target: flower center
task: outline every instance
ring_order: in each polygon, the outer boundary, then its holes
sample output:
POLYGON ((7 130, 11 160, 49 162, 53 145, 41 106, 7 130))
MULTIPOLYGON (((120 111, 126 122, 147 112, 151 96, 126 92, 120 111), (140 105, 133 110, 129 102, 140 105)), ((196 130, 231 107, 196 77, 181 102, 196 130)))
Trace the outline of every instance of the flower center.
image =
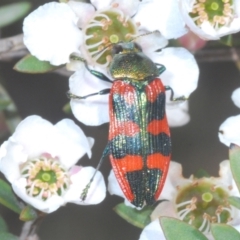
POLYGON ((54 195, 59 195, 59 196, 63 195, 68 188, 71 183, 69 175, 66 169, 62 166, 58 160, 50 157, 41 156, 41 157, 29 160, 22 166, 21 171, 22 177, 26 177, 27 183, 26 190, 29 195, 33 197, 37 197, 43 200, 45 200, 54 195))
POLYGON ((228 26, 232 21, 234 17, 234 11, 233 0, 195 0, 192 11, 190 15, 198 26, 202 26, 200 25, 205 21, 209 21, 213 27, 217 30, 223 26, 228 26))
POLYGON ((202 200, 206 202, 211 202, 213 198, 213 195, 211 193, 207 192, 206 192, 202 194, 202 200))
POLYGON ((233 215, 233 211, 226 199, 227 199, 229 195, 227 190, 214 185, 211 183, 211 179, 203 178, 204 179, 199 179, 192 184, 190 184, 180 189, 176 198, 176 206, 179 218, 184 221, 194 226, 204 233, 208 233, 210 230, 210 224, 213 222, 222 223, 226 223, 231 220, 233 215))
POLYGON ((116 9, 113 9, 101 12, 97 12, 94 16, 90 21, 83 31, 85 35, 85 39, 86 49, 88 54, 93 61, 101 65, 107 66, 111 58, 111 45, 120 41, 127 41, 132 37, 137 35, 137 25, 129 17, 124 15, 120 10, 116 9))

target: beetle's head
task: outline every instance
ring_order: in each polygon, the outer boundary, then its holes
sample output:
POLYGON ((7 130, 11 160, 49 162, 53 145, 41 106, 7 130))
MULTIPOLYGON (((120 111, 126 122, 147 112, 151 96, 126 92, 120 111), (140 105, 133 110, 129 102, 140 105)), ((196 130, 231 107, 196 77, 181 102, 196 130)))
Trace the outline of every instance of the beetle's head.
POLYGON ((112 47, 112 59, 110 63, 109 69, 111 74, 114 79, 129 79, 132 81, 141 81, 156 77, 160 74, 155 64, 152 60, 147 57, 142 51, 141 47, 137 43, 130 41, 132 42, 125 42, 114 44, 112 47))
POLYGON ((133 42, 120 42, 118 43, 113 45, 112 50, 112 57, 114 57, 114 55, 121 54, 126 54, 133 53, 142 52, 142 49, 137 43, 133 42))

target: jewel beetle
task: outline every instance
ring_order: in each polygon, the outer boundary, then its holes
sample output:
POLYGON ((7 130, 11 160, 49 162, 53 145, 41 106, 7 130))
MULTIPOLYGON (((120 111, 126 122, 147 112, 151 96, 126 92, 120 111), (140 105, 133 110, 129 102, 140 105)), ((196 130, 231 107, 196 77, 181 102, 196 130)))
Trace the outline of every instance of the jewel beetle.
MULTIPOLYGON (((141 47, 136 43, 132 41, 129 42, 120 42, 112 45, 112 60, 109 66, 109 71, 113 79, 113 81, 103 74, 88 67, 87 62, 81 58, 89 72, 103 81, 107 81, 112 83, 111 89, 105 89, 99 92, 90 94, 85 96, 77 96, 69 92, 68 95, 70 99, 84 99, 96 95, 109 94, 109 119, 110 117, 108 142, 97 168, 98 170, 104 158, 109 155, 112 167, 118 182, 126 198, 134 205, 141 208, 145 205, 152 205, 157 201, 164 185, 168 170, 171 154, 171 142, 170 133, 165 111, 165 90, 171 90, 171 100, 185 100, 185 97, 173 98, 173 90, 168 86, 164 86, 158 76, 165 71, 165 66, 155 63, 143 53, 141 47)), ((82 200, 86 199, 87 193, 95 174, 94 174, 89 183, 85 188, 81 196, 82 200)))

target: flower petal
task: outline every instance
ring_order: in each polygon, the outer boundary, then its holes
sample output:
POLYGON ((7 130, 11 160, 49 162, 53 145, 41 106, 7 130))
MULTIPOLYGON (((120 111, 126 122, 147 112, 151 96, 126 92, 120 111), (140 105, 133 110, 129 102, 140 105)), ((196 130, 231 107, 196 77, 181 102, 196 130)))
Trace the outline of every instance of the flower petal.
POLYGON ((122 10, 123 11, 125 15, 132 16, 137 12, 139 4, 140 4, 140 1, 138 0, 130 0, 132 1, 126 0, 116 0, 111 3, 116 3, 118 4, 118 8, 122 10))
POLYGON ((216 178, 212 178, 215 180, 213 181, 218 181, 217 185, 221 185, 226 187, 230 193, 231 196, 240 196, 240 194, 238 190, 238 188, 233 178, 233 177, 230 166, 230 162, 229 160, 225 160, 221 162, 220 165, 219 176, 221 177, 216 178))
POLYGON ((171 217, 178 218, 178 216, 176 212, 175 207, 173 203, 174 202, 168 201, 164 201, 160 203, 159 203, 156 208, 155 208, 151 214, 151 220, 153 221, 157 219, 162 216, 166 216, 171 217))
POLYGON ((75 13, 78 18, 79 18, 78 22, 78 26, 81 28, 83 28, 88 22, 91 18, 94 13, 95 13, 95 9, 94 9, 93 5, 89 4, 89 3, 73 1, 69 0, 67 3, 75 13))
POLYGON ((139 240, 153 240, 155 239, 160 240, 164 240, 166 239, 160 225, 159 219, 156 219, 156 220, 147 225, 142 232, 140 236, 139 240))
POLYGON ((220 165, 219 175, 222 180, 222 183, 227 185, 231 185, 232 183, 233 178, 230 167, 230 163, 229 160, 225 160, 221 162, 220 165))
POLYGON ((240 222, 237 222, 239 223, 233 226, 239 233, 240 231, 240 222))
POLYGON ((152 54, 152 61, 162 64, 166 67, 166 71, 162 73, 161 78, 164 84, 169 86, 173 89, 175 98, 182 96, 188 97, 197 87, 198 80, 199 74, 199 69, 195 59, 193 55, 187 50, 183 48, 179 48, 169 47, 170 48, 165 48, 159 53, 152 54))
POLYGON ((105 1, 101 0, 90 0, 90 2, 98 9, 96 10, 101 10, 110 6, 112 2, 112 0, 103 0, 105 1))
POLYGON ((238 116, 233 116, 228 118, 220 125, 219 129, 219 133, 218 135, 221 142, 229 147, 231 143, 235 143, 236 145, 240 145, 240 127, 239 129, 240 121, 240 115, 236 115, 238 116))
POLYGON ((11 183, 15 181, 20 178, 19 165, 20 165, 26 161, 27 161, 28 156, 26 152, 24 150, 23 146, 17 143, 15 143, 9 140, 9 141, 4 142, 1 146, 0 151, 1 158, 0 159, 0 170, 5 176, 7 180, 11 183))
POLYGON ((178 185, 182 185, 187 184, 193 182, 189 179, 185 179, 182 175, 182 165, 176 162, 172 161, 170 163, 169 169, 165 183, 162 191, 160 195, 159 199, 171 200, 174 199, 176 192, 176 188, 178 185))
POLYGON ((54 143, 55 147, 56 145, 56 153, 59 158, 66 168, 68 168, 75 164, 83 155, 87 153, 90 159, 91 155, 91 148, 93 144, 93 140, 90 145, 89 139, 88 139, 83 132, 72 120, 68 119, 63 119, 54 126, 54 127, 56 131, 54 135, 55 138, 54 143))
MULTIPOLYGON (((141 32, 139 36, 140 37, 137 37, 135 41, 141 46, 142 50, 147 56, 153 52, 154 52, 165 47, 168 43, 168 40, 164 37, 158 32, 154 32, 147 35, 143 35, 147 32, 141 32)), ((151 57, 151 56, 152 55, 148 56, 151 57)))
POLYGON ((14 133, 10 139, 14 142, 18 143, 23 146, 24 150, 24 152, 29 155, 27 156, 30 158, 38 156, 45 152, 47 152, 51 154, 53 144, 51 136, 52 136, 54 135, 53 130, 53 125, 48 121, 36 115, 33 115, 26 118, 22 121, 20 123, 17 127, 14 133))
POLYGON ((108 177, 108 190, 111 195, 115 195, 119 196, 123 198, 125 198, 125 194, 124 196, 122 189, 121 191, 120 185, 119 185, 114 173, 112 169, 108 177))
POLYGON ((97 204, 101 202, 102 202, 106 195, 106 188, 103 176, 102 176, 101 172, 97 171, 96 176, 95 174, 92 184, 91 182, 91 187, 89 188, 87 196, 85 201, 81 201, 80 197, 84 189, 89 182, 96 170, 92 167, 83 167, 77 173, 72 175, 71 177, 72 185, 71 185, 69 190, 66 194, 64 198, 69 202, 73 202, 73 203, 82 205, 97 204))
POLYGON ((26 179, 22 178, 20 178, 12 183, 12 186, 15 193, 25 202, 29 204, 35 208, 41 211, 46 213, 50 213, 56 210, 61 206, 65 204, 64 199, 61 197, 57 195, 55 195, 51 197, 44 201, 43 200, 36 197, 32 197, 26 193, 26 188, 25 188, 27 184, 26 179))
MULTIPOLYGON (((81 122, 87 125, 100 125, 109 121, 109 109, 108 105, 109 95, 105 94, 106 95, 98 95, 90 97, 86 99, 76 100, 78 99, 71 99, 70 104, 72 110, 75 117, 81 122)), ((111 88, 111 84, 107 82, 102 81, 90 74, 86 68, 83 68, 82 71, 78 71, 69 78, 69 84, 70 92, 78 96, 83 96, 94 93, 104 89, 111 88)))
POLYGON ((239 108, 240 108, 240 88, 238 88, 234 90, 231 96, 231 98, 235 105, 239 108))
MULTIPOLYGON (((185 125, 190 121, 190 117, 188 113, 188 102, 186 101, 184 102, 179 102, 181 103, 176 102, 174 105, 170 105, 170 103, 169 102, 166 106, 166 112, 168 123, 170 127, 177 127, 185 125)), ((168 91, 167 95, 167 99, 171 98, 170 97, 170 93, 168 91)))
POLYGON ((77 17, 72 10, 67 4, 63 3, 50 2, 40 7, 36 10, 29 14, 25 19, 23 25, 24 39, 24 43, 32 54, 41 60, 50 61, 51 64, 56 65, 60 65, 69 62, 69 57, 72 52, 79 52, 78 48, 82 42, 82 35, 81 31, 77 28, 77 17))
POLYGON ((150 31, 159 30, 162 35, 166 38, 169 39, 173 38, 177 38, 185 34, 187 31, 185 28, 185 23, 183 20, 179 10, 178 1, 174 0, 167 0, 169 1, 161 0, 153 0, 151 1, 143 1, 140 5, 138 11, 133 19, 137 22, 140 22, 140 29, 144 29, 150 31))

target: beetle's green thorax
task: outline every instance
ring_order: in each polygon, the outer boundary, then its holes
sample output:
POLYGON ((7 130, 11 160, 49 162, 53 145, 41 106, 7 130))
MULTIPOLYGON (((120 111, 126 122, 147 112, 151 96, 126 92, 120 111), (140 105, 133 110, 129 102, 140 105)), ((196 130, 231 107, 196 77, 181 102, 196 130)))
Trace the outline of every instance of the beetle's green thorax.
POLYGON ((141 81, 159 76, 159 72, 158 69, 151 59, 146 56, 136 44, 132 42, 124 43, 117 44, 113 50, 113 59, 109 67, 111 75, 115 79, 126 79, 124 78, 130 79, 134 81, 141 81))

